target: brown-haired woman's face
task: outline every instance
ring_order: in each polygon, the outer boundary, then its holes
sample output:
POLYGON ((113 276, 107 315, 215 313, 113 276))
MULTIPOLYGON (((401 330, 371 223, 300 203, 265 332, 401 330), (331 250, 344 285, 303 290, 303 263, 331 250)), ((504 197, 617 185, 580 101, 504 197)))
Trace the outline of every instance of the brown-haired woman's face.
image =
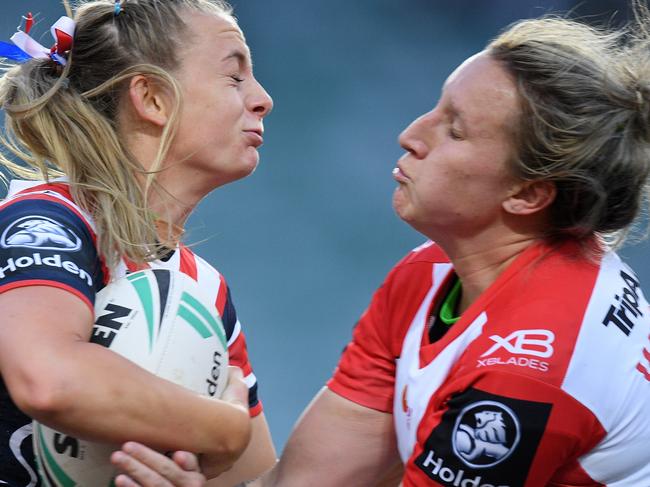
POLYGON ((400 144, 407 151, 400 159, 393 175, 398 183, 393 199, 394 208, 401 218, 426 235, 433 238, 442 235, 449 237, 470 235, 474 232, 478 232, 495 221, 514 181, 507 168, 513 154, 512 126, 519 112, 517 91, 514 81, 501 65, 483 52, 470 58, 452 73, 446 82, 440 100, 434 109, 415 120, 400 136, 400 144))
POLYGON ((183 177, 204 178, 207 184, 216 187, 246 176, 254 170, 259 160, 257 149, 263 142, 263 119, 272 109, 272 100, 253 75, 250 52, 240 29, 230 17, 195 13, 188 16, 186 20, 190 26, 187 42, 181 54, 182 62, 177 74, 182 90, 183 102, 178 131, 171 148, 169 160, 182 161, 183 177))

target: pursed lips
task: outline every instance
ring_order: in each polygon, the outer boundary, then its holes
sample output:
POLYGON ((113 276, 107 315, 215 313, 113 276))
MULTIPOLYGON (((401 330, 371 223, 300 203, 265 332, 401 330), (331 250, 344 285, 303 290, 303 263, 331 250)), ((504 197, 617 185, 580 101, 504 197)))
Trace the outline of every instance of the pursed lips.
POLYGON ((400 163, 398 162, 396 166, 392 171, 393 177, 396 181, 402 183, 402 182, 406 182, 409 178, 407 174, 404 171, 400 163))
POLYGON ((263 129, 248 129, 243 131, 247 136, 250 142, 254 147, 260 147, 263 143, 263 129))

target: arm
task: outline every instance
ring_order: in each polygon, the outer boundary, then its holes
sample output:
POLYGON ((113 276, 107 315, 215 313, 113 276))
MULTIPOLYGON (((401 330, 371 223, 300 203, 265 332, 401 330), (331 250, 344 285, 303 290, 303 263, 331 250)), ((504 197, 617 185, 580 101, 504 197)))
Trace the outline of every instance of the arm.
POLYGON ((325 387, 317 396, 299 420, 289 439, 279 463, 263 480, 260 485, 264 486, 301 487, 316 485, 320 487, 347 485, 375 485, 394 464, 398 458, 391 414, 381 412, 361 406, 338 395, 325 387))
POLYGON ((207 484, 210 487, 230 487, 238 484, 244 481, 249 481, 258 477, 268 471, 275 465, 277 458, 274 446, 271 437, 267 422, 263 412, 252 419, 252 433, 251 440, 243 454, 237 461, 232 468, 207 484))
POLYGON ((134 440, 164 451, 180 449, 221 455, 234 461, 248 444, 250 429, 247 406, 235 400, 228 402, 205 398, 157 377, 107 349, 88 342, 93 322, 91 311, 83 301, 71 293, 53 287, 31 286, 13 289, 0 294, 0 307, 3 315, 0 321, 0 371, 15 404, 28 415, 64 433, 95 441, 118 443, 134 440))

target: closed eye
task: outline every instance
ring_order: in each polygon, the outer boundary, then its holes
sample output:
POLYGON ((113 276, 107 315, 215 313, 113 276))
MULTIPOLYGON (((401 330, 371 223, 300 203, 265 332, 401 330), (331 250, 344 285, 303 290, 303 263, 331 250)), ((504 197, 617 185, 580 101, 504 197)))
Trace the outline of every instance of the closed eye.
POLYGON ((453 128, 450 128, 449 131, 449 136, 454 140, 463 140, 464 138, 463 134, 457 130, 453 128))

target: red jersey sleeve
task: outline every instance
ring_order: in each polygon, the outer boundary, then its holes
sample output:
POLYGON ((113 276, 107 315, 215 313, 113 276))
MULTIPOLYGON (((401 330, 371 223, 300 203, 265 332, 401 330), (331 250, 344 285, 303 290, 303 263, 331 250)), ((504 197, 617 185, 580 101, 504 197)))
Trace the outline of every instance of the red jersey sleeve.
POLYGON ((352 341, 348 344, 331 379, 327 385, 332 391, 356 403, 379 411, 392 412, 392 405, 395 371, 395 357, 389 348, 386 335, 389 327, 386 297, 390 284, 385 282, 375 293, 369 306, 363 314, 354 329, 352 341))
POLYGON ((396 361, 399 357, 403 338, 432 281, 433 262, 446 262, 447 258, 438 247, 432 244, 426 244, 410 253, 393 268, 381 286, 374 294, 370 304, 355 327, 352 340, 346 348, 332 377, 327 385, 332 391, 360 405, 384 412, 392 412, 396 366, 396 361))

